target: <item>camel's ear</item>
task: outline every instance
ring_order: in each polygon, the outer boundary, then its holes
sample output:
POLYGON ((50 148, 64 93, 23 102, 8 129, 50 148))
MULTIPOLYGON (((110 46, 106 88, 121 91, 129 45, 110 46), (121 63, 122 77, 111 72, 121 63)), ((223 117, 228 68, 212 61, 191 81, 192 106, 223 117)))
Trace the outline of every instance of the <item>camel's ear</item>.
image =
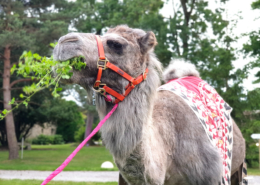
POLYGON ((139 41, 141 51, 143 54, 148 52, 149 50, 154 48, 157 44, 157 40, 154 33, 150 31, 151 32, 147 32, 143 37, 139 38, 138 42, 139 41))

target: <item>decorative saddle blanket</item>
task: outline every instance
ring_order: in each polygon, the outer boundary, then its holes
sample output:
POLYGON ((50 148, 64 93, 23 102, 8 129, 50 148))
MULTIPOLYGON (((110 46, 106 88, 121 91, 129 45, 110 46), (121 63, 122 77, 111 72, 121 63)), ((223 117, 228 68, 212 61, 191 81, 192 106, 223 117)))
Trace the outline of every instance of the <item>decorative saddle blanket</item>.
POLYGON ((233 129, 232 120, 230 114, 232 109, 222 98, 211 86, 201 79, 197 77, 190 76, 177 79, 173 79, 166 84, 159 87, 157 91, 166 90, 171 91, 182 98, 191 108, 197 116, 206 132, 209 139, 212 144, 218 148, 223 159, 223 173, 221 183, 223 185, 229 185, 231 182, 231 163, 232 157, 233 135, 233 129))

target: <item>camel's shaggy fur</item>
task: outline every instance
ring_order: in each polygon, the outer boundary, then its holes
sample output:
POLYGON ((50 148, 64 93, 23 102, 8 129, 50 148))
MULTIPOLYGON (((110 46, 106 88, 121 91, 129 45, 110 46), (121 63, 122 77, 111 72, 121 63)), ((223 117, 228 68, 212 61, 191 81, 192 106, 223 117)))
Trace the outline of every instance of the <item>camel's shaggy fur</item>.
MULTIPOLYGON (((117 66, 132 76, 137 78, 148 66, 149 70, 147 80, 136 86, 134 90, 126 97, 124 101, 119 103, 118 109, 114 113, 101 128, 102 137, 105 145, 112 154, 117 165, 121 173, 129 185, 218 185, 221 175, 222 170, 221 165, 221 158, 217 150, 209 141, 202 126, 194 113, 184 102, 179 96, 167 91, 155 91, 160 84, 161 64, 156 58, 153 52, 153 48, 157 43, 155 36, 151 31, 147 33, 139 29, 132 29, 126 26, 118 26, 109 30, 101 39, 104 46, 105 54, 109 61, 117 66)), ((83 70, 79 71, 75 70, 72 77, 68 82, 79 84, 90 92, 97 75, 97 70, 98 50, 94 34, 74 33, 61 37, 54 51, 54 58, 62 61, 74 57, 82 55, 86 58, 87 67, 83 70)), ((238 135, 234 137, 234 149, 232 161, 232 171, 236 171, 239 166, 243 163, 245 148, 244 141, 240 131, 235 124, 233 133, 238 135)), ((100 81, 120 93, 124 93, 125 87, 129 82, 112 71, 108 69, 103 72, 102 80, 100 81)), ((113 104, 105 101, 103 96, 97 94, 96 99, 97 109, 101 119, 112 109, 113 104)), ((180 75, 176 69, 176 77, 193 74, 200 75, 197 73, 193 73, 195 68, 194 67, 187 73, 183 71, 180 75)), ((169 76, 166 80, 173 77, 169 76)))

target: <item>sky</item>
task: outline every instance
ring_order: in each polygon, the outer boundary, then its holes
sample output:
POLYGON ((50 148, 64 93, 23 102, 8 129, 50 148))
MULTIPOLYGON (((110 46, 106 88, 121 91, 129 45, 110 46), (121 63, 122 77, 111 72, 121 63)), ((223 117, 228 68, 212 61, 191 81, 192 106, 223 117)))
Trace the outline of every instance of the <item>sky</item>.
MULTIPOLYGON (((242 19, 239 19, 237 24, 235 28, 233 30, 233 34, 240 36, 241 34, 250 32, 254 30, 259 30, 260 26, 260 18, 258 19, 256 18, 260 17, 260 10, 252 10, 251 7, 251 3, 255 0, 229 0, 223 8, 227 9, 224 15, 224 18, 231 20, 237 17, 236 15, 238 15, 242 17, 242 19)), ((259 69, 255 69, 251 71, 250 72, 249 78, 244 81, 243 86, 244 86, 246 91, 252 90, 257 87, 260 87, 260 85, 256 84, 252 84, 252 82, 255 78, 254 75, 257 71, 259 69)), ((178 0, 163 0, 166 2, 164 6, 161 11, 162 14, 166 17, 172 16, 173 14, 173 8, 172 3, 177 3, 180 1, 178 0)), ((242 56, 238 56, 237 60, 233 62, 233 65, 237 68, 241 68, 246 64, 252 60, 252 58, 245 58, 242 56)), ((237 43, 233 43, 233 47, 240 49, 242 48, 243 44, 247 42, 248 41, 248 37, 243 37, 239 39, 237 43)), ((214 0, 209 0, 209 7, 213 9, 214 8, 220 5, 216 4, 214 0)), ((73 96, 69 96, 65 99, 75 101, 75 98, 73 96)))

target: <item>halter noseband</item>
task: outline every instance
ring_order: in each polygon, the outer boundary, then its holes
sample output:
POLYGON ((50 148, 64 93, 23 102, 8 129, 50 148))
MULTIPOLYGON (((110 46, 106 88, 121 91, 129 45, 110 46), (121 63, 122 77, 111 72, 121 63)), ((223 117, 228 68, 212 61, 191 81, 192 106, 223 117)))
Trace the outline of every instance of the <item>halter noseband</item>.
POLYGON ((140 75, 136 78, 131 77, 131 76, 116 66, 109 62, 109 61, 105 56, 103 45, 99 36, 95 35, 97 43, 98 48, 99 58, 97 62, 97 66, 98 70, 97 78, 94 84, 93 89, 97 92, 104 96, 106 99, 106 101, 108 101, 112 102, 111 98, 108 98, 106 93, 110 94, 116 98, 114 102, 112 103, 116 104, 124 100, 124 99, 135 87, 137 85, 143 81, 146 80, 148 72, 148 68, 140 75), (129 81, 129 83, 125 88, 125 92, 124 94, 120 94, 106 85, 101 83, 102 72, 108 68, 112 70, 124 78, 129 81), (99 63, 103 61, 103 64, 99 63))

